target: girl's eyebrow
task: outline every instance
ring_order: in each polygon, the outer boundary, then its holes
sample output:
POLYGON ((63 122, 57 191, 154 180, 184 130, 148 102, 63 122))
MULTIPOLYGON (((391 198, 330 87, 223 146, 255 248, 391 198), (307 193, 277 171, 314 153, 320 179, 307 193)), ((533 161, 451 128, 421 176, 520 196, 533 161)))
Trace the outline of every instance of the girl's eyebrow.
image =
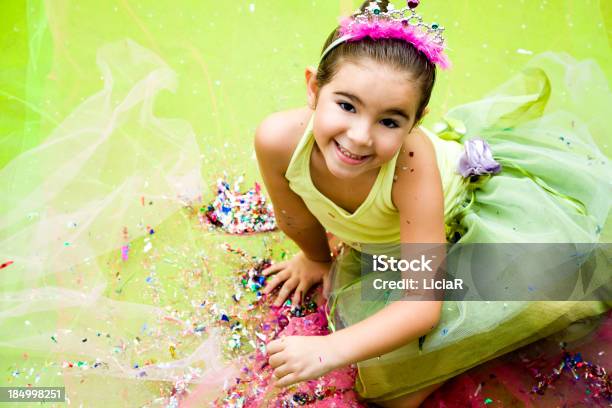
MULTIPOLYGON (((341 91, 335 91, 334 94, 346 97, 359 104, 363 106, 364 104, 362 100, 357 96, 350 93, 345 92, 341 91)), ((404 118, 408 121, 410 120, 409 115, 399 108, 391 108, 382 113, 389 114, 394 114, 400 116, 404 118)))

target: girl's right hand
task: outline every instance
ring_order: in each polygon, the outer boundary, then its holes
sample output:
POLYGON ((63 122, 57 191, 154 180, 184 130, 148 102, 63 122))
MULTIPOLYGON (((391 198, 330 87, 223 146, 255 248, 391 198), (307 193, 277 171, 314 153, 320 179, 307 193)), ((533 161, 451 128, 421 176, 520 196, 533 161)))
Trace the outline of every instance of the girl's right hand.
POLYGON ((265 294, 269 294, 278 286, 284 282, 274 303, 275 306, 281 306, 293 291, 292 304, 299 305, 303 297, 311 287, 320 282, 327 283, 331 262, 320 262, 309 260, 301 250, 291 260, 278 263, 266 268, 263 272, 264 276, 276 274, 273 278, 268 281, 263 292, 265 294))

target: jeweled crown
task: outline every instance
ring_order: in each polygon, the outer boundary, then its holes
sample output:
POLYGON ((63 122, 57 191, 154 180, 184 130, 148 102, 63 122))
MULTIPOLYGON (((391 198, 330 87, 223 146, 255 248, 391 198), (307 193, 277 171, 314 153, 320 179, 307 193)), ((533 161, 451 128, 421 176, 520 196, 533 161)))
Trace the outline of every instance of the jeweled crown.
POLYGON ((352 16, 342 20, 339 29, 340 37, 331 44, 322 54, 321 60, 334 48, 343 42, 354 41, 367 37, 374 39, 394 38, 403 40, 411 44, 417 49, 425 54, 430 61, 443 69, 450 68, 450 63, 444 52, 445 46, 442 34, 445 29, 439 23, 424 23, 422 17, 416 13, 415 8, 419 5, 419 0, 409 0, 406 7, 397 10, 390 2, 384 12, 381 6, 381 0, 371 2, 363 11, 359 10, 352 16))

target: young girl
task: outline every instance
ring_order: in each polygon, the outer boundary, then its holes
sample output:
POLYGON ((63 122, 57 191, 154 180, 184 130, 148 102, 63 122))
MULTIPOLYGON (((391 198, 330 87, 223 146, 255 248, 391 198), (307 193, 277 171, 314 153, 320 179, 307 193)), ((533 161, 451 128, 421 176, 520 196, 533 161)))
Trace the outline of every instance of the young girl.
POLYGON ((290 261, 275 264, 264 273, 270 277, 265 293, 280 288, 275 305, 280 305, 290 298, 296 305, 313 285, 323 282, 331 290, 334 306, 330 322, 337 330, 329 336, 285 337, 268 344, 269 362, 280 387, 315 378, 335 369, 357 362, 359 371, 356 387, 362 397, 385 407, 417 406, 445 380, 473 366, 559 330, 572 321, 604 312, 606 305, 598 302, 447 302, 436 301, 386 302, 376 309, 360 304, 359 255, 364 245, 395 242, 430 244, 485 242, 594 242, 609 210, 609 191, 605 187, 610 166, 595 146, 580 142, 580 133, 562 132, 580 148, 572 151, 565 144, 553 145, 560 129, 538 127, 535 139, 533 119, 540 119, 551 91, 543 70, 524 80, 524 85, 536 89, 523 89, 515 81, 499 99, 458 109, 445 130, 446 140, 418 126, 426 113, 438 66, 449 66, 443 51, 442 30, 437 24, 425 25, 414 10, 419 1, 411 1, 401 10, 395 10, 387 1, 365 2, 358 13, 347 20, 328 37, 318 68, 306 68, 308 107, 269 115, 257 129, 255 144, 259 165, 281 229, 301 248, 290 261), (332 265, 326 231, 330 232, 348 246, 332 265), (524 91, 527 98, 510 98, 512 92, 524 91), (562 175, 562 169, 571 168, 572 182, 562 175), (586 156, 597 159, 587 165, 586 156), (459 142, 466 142, 466 153, 459 142))

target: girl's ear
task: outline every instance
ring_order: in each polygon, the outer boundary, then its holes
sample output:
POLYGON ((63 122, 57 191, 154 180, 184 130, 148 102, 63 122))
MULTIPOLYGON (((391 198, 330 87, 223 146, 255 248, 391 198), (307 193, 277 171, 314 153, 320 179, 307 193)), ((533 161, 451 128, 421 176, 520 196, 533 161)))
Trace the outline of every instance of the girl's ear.
POLYGON ((317 68, 310 66, 305 69, 305 74, 307 93, 307 97, 308 105, 310 109, 314 110, 316 106, 318 93, 319 89, 316 77, 317 68))

